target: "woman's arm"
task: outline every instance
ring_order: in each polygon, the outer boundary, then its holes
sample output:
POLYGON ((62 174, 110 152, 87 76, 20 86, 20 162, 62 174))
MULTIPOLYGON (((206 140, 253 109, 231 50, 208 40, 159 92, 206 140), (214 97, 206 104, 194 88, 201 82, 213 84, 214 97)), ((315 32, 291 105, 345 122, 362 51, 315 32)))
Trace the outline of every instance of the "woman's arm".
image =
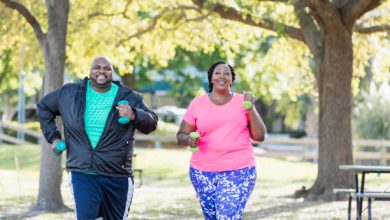
POLYGON ((251 138, 255 141, 259 141, 260 142, 264 141, 266 133, 267 133, 265 125, 262 119, 258 113, 256 111, 253 105, 253 108, 249 110, 248 111, 249 119, 248 124, 251 138))
POLYGON ((184 146, 197 146, 197 144, 198 140, 196 139, 191 138, 189 134, 192 132, 196 131, 196 128, 183 120, 182 121, 179 130, 177 133, 177 141, 179 145, 184 146))

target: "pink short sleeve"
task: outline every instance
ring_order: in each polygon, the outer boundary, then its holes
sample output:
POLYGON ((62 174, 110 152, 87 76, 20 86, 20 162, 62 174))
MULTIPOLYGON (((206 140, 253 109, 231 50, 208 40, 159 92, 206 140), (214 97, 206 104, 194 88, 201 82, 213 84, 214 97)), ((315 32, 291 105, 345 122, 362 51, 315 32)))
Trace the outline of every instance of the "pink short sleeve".
POLYGON ((183 117, 183 120, 192 126, 195 126, 196 124, 196 120, 194 116, 194 111, 195 105, 194 103, 196 99, 194 99, 190 104, 188 107, 186 112, 183 117))

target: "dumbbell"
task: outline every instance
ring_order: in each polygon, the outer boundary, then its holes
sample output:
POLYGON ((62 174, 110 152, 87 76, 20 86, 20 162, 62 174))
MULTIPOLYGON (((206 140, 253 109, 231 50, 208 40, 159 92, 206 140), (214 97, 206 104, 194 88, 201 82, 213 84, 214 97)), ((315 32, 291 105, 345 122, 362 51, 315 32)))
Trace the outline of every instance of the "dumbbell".
MULTIPOLYGON (((196 140, 200 138, 200 136, 198 132, 191 132, 190 135, 191 138, 196 139, 196 140)), ((190 146, 189 145, 188 150, 192 152, 197 152, 199 149, 197 146, 193 147, 194 146, 190 146)))
MULTIPOLYGON (((130 122, 130 119, 126 117, 120 117, 118 120, 119 123, 122 124, 126 124, 130 122)), ((117 104, 118 106, 124 104, 124 105, 128 105, 128 101, 124 100, 119 100, 117 104)))
POLYGON ((244 101, 243 103, 243 107, 248 110, 251 110, 253 108, 253 104, 249 101, 244 101))
POLYGON ((66 150, 66 146, 65 142, 61 141, 58 141, 53 147, 52 153, 54 154, 52 155, 59 156, 62 154, 63 150, 64 152, 66 150), (56 149, 58 151, 59 151, 62 153, 57 153, 57 152, 53 150, 56 149))

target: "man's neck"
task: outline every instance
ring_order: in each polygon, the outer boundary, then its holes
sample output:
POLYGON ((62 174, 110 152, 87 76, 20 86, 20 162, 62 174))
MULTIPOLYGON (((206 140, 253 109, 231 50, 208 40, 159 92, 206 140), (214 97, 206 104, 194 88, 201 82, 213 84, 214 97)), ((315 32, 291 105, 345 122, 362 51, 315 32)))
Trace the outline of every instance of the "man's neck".
POLYGON ((108 85, 99 85, 95 83, 92 81, 91 81, 89 82, 92 89, 96 92, 100 93, 104 93, 110 90, 112 85, 111 84, 110 82, 108 85))

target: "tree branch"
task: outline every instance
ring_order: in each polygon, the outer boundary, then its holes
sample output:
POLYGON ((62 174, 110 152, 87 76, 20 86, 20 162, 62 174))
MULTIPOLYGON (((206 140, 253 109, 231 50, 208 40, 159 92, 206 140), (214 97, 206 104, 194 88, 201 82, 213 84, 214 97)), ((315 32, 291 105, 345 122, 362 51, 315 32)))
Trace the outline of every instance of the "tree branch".
MULTIPOLYGON (((138 29, 139 30, 135 33, 126 37, 118 42, 117 45, 118 46, 129 40, 133 38, 140 37, 140 36, 153 30, 157 24, 158 20, 164 16, 166 14, 173 11, 182 10, 195 10, 200 12, 201 11, 197 8, 190 6, 183 5, 179 5, 179 6, 172 8, 167 8, 162 11, 162 12, 155 16, 153 18, 151 22, 147 27, 138 29)), ((208 14, 205 15, 200 17, 198 17, 191 19, 184 19, 187 21, 197 20, 202 19, 208 16, 208 14)))
POLYGON ((138 37, 153 30, 156 25, 158 20, 161 18, 161 14, 160 14, 156 16, 154 16, 152 21, 146 28, 140 29, 135 33, 131 35, 130 35, 123 39, 119 41, 116 45, 117 46, 121 45, 122 44, 126 41, 130 40, 130 39, 138 37))
POLYGON ((297 17, 299 21, 304 38, 307 45, 314 56, 315 57, 322 57, 322 50, 323 46, 322 41, 323 36, 321 31, 319 27, 315 24, 314 19, 310 14, 305 11, 305 6, 306 8, 307 4, 306 0, 301 0, 294 3, 294 10, 297 17))
POLYGON ((106 17, 115 16, 121 15, 125 18, 129 18, 128 17, 126 14, 130 5, 132 2, 132 0, 128 0, 126 3, 125 7, 124 7, 123 11, 115 13, 106 13, 96 12, 89 15, 88 16, 89 19, 100 16, 108 16, 106 17))
POLYGON ((258 3, 263 2, 275 2, 286 3, 289 1, 287 0, 257 0, 258 3))
POLYGON ((0 0, 6 7, 13 9, 19 12, 26 20, 32 27, 37 38, 41 45, 44 45, 44 43, 46 40, 46 34, 44 33, 43 32, 39 23, 37 20, 25 6, 18 2, 11 0, 0 0))
MULTIPOLYGON (((231 7, 228 7, 218 3, 210 10, 218 14, 223 18, 230 20, 240 22, 249 25, 266 29, 276 32, 278 32, 278 29, 283 29, 288 36, 299 41, 304 42, 304 38, 302 33, 300 29, 277 22, 270 19, 264 19, 260 21, 255 21, 251 15, 246 15, 244 19, 242 13, 231 7)), ((205 8, 204 4, 204 0, 192 0, 192 2, 200 8, 205 8)))
POLYGON ((311 9, 317 13, 323 22, 325 28, 327 29, 331 29, 340 25, 342 22, 340 15, 337 9, 332 4, 329 0, 307 0, 307 3, 311 9))
POLYGON ((357 32, 363 34, 369 34, 377 32, 389 32, 390 30, 390 25, 379 25, 368 27, 364 27, 361 25, 355 25, 353 29, 354 32, 357 32))
POLYGON ((352 27, 356 20, 369 11, 372 10, 380 5, 380 0, 349 0, 341 9, 342 17, 345 23, 350 27, 352 27))

